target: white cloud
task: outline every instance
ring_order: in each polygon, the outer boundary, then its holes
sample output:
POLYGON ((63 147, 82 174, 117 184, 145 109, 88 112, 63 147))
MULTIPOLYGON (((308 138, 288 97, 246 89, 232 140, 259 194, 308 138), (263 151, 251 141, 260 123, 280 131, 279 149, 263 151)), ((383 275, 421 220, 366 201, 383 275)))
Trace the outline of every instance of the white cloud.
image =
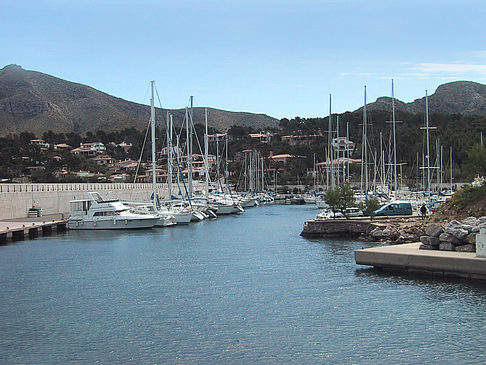
POLYGON ((475 73, 486 74, 486 65, 476 64, 452 64, 430 63, 420 63, 412 66, 411 69, 418 71, 422 73, 441 73, 459 75, 469 73, 475 73))

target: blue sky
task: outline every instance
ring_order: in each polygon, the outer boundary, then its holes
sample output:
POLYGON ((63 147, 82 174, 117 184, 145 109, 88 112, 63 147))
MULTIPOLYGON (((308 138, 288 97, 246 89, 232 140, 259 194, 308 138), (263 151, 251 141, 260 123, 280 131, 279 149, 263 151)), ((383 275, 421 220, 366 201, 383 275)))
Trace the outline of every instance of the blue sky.
POLYGON ((398 99, 408 102, 424 96, 426 88, 432 94, 438 85, 455 80, 468 80, 486 83, 486 33, 484 29, 486 1, 480 0, 402 0, 375 1, 371 0, 252 0, 102 1, 60 0, 45 1, 1 0, 0 5, 0 67, 13 63, 75 82, 86 84, 115 96, 141 103, 148 103, 149 80, 155 80, 164 107, 177 108, 186 106, 189 95, 194 95, 195 106, 206 106, 229 110, 263 113, 279 118, 324 116, 328 114, 330 92, 333 99, 333 113, 356 109, 363 104, 363 86, 367 84, 368 102, 391 93, 391 78, 395 79, 395 94, 398 99))

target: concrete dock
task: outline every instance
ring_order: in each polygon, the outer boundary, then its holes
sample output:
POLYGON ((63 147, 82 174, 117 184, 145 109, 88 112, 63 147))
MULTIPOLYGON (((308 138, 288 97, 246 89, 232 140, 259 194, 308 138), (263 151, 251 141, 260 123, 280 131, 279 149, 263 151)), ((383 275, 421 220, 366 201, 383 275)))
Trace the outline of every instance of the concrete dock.
POLYGON ((358 237, 361 235, 371 232, 374 228, 379 227, 383 228, 390 224, 403 224, 407 222, 415 222, 420 221, 420 217, 414 216, 395 216, 391 217, 375 217, 371 221, 369 217, 353 217, 349 219, 342 218, 330 219, 314 219, 304 222, 303 229, 300 236, 311 238, 346 237, 358 237))
POLYGON ((34 238, 42 234, 44 235, 52 233, 54 231, 64 231, 66 228, 67 220, 64 214, 54 214, 46 216, 31 218, 21 218, 4 220, 0 221, 0 243, 4 243, 11 239, 15 240, 20 239, 24 239, 25 237, 34 238))
POLYGON ((355 258, 356 264, 373 266, 379 268, 396 270, 408 272, 430 274, 441 277, 460 277, 468 279, 473 279, 486 280, 486 258, 476 257, 476 253, 469 253, 465 252, 421 250, 419 249, 420 243, 413 243, 390 246, 378 247, 363 249, 355 251, 355 258))

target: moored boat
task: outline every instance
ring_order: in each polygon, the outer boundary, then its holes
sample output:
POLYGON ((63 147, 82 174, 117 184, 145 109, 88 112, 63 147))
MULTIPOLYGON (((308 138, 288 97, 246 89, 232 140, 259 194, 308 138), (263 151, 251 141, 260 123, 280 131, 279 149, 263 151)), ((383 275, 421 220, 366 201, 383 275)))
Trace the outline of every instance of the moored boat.
POLYGON ((141 229, 154 227, 160 217, 148 214, 138 214, 130 212, 130 210, 118 200, 104 200, 98 192, 88 192, 88 199, 70 200, 70 216, 68 220, 68 228, 75 230, 98 230, 141 229))

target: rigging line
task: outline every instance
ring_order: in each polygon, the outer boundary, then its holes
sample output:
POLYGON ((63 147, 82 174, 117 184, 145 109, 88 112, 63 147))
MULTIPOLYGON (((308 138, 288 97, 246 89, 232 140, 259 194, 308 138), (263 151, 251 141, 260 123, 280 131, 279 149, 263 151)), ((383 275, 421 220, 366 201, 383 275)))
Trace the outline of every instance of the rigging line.
POLYGON ((147 138, 149 129, 150 129, 150 122, 149 120, 147 127, 145 136, 144 141, 142 146, 140 155, 137 166, 136 172, 135 174, 133 183, 135 183, 137 178, 142 159, 143 153, 147 138))
MULTIPOLYGON (((192 209, 192 205, 185 182, 182 172, 177 152, 175 150, 174 145, 171 140, 171 143, 173 151, 173 152, 176 158, 176 162, 178 169, 178 171, 182 180, 184 189, 188 198, 189 205, 190 205, 192 209)), ((158 101, 159 101, 159 105, 161 105, 160 97, 156 88, 155 88, 158 101)), ((169 121, 165 120, 166 128, 168 128, 168 122, 169 121)), ((178 183, 179 190, 180 192, 180 187, 178 183)))
MULTIPOLYGON (((198 136, 197 132, 194 125, 192 115, 190 117, 191 124, 191 128, 193 129, 197 144, 201 153, 201 155, 204 155, 198 136)), ((206 169, 206 171, 210 171, 209 170, 208 162, 206 162, 204 157, 204 165, 206 169)), ((208 178, 209 182, 211 182, 210 177, 208 178)))

